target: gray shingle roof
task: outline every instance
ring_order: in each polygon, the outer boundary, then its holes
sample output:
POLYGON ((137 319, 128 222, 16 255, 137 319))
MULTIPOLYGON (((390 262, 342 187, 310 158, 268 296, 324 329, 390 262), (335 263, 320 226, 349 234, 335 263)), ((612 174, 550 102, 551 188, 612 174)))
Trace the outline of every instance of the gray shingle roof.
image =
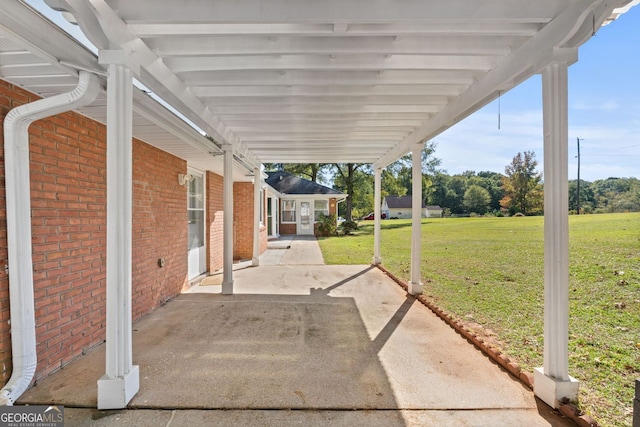
MULTIPOLYGON (((385 198, 387 205, 390 209, 408 209, 412 207, 412 198, 411 194, 406 196, 386 196, 385 198)), ((427 208, 423 201, 422 208, 427 208)))
POLYGON ((293 175, 283 171, 277 171, 273 172, 266 172, 268 176, 266 183, 280 193, 289 194, 318 194, 329 195, 333 194, 338 195, 345 195, 342 192, 293 175))

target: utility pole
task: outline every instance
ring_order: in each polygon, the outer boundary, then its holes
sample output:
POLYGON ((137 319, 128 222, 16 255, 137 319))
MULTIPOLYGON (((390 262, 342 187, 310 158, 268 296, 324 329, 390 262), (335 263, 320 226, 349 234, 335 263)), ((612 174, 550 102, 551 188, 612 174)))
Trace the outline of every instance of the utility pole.
POLYGON ((580 142, 581 138, 576 138, 577 140, 577 215, 581 214, 580 213, 580 142))

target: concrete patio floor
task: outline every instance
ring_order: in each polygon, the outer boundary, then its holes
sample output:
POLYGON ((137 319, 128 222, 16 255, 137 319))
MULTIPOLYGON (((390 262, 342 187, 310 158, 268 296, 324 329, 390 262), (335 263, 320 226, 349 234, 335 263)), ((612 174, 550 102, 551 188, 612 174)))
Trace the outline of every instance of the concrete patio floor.
POLYGON ((27 390, 18 404, 64 404, 66 425, 136 425, 287 426, 291 425, 380 426, 572 426, 571 422, 536 399, 531 391, 496 365, 378 269, 366 265, 344 266, 323 266, 316 239, 293 239, 289 249, 269 249, 261 258, 261 266, 234 271, 234 295, 222 295, 215 281, 203 282, 135 323, 133 360, 140 368, 140 390, 124 411, 96 411, 96 381, 104 372, 104 346, 100 346, 27 390))

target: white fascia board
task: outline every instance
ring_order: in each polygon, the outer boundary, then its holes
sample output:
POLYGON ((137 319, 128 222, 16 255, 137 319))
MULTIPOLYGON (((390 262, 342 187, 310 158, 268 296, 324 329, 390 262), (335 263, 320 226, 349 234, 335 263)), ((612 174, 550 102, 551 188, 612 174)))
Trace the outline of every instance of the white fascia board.
POLYGON ((271 186, 270 185, 265 183, 265 187, 267 191, 267 194, 272 195, 278 198, 283 198, 284 196, 284 195, 276 190, 271 186))
POLYGON ((336 194, 292 194, 280 193, 280 197, 283 199, 297 200, 316 199, 324 199, 328 200, 332 198, 345 198, 348 196, 344 193, 336 194))

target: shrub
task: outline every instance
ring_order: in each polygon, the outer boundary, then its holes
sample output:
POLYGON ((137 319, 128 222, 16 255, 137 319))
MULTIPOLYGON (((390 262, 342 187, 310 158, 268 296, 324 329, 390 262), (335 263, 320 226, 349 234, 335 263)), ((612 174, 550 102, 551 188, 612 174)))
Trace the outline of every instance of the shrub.
POLYGON ((322 214, 316 219, 317 223, 318 234, 324 237, 337 234, 337 228, 336 217, 334 214, 327 216, 322 214))
POLYGON ((341 224, 340 228, 341 228, 344 235, 348 235, 352 234, 352 232, 358 229, 358 224, 354 221, 345 221, 341 224))

